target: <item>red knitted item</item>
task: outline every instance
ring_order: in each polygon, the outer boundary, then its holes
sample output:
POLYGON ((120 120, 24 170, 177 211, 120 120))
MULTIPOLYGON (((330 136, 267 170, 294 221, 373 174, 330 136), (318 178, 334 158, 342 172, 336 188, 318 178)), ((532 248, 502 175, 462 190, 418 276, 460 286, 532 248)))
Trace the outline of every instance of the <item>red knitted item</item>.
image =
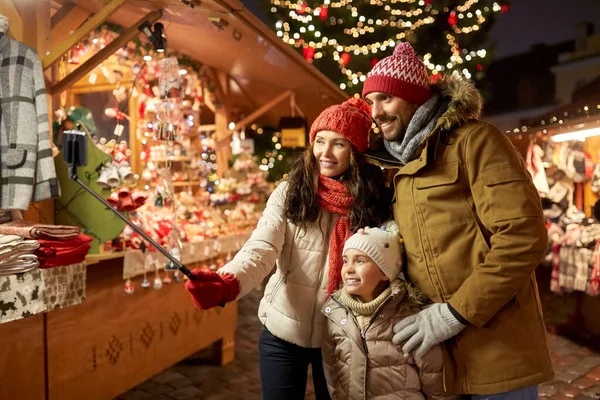
POLYGON ((363 86, 362 96, 364 97, 373 92, 380 92, 401 98, 411 103, 422 105, 430 96, 429 78, 426 67, 416 55, 411 45, 405 42, 401 42, 396 47, 392 55, 382 59, 376 64, 368 74, 367 78, 363 86))
POLYGON ((321 131, 332 131, 343 135, 360 153, 364 153, 367 149, 369 145, 369 133, 372 125, 371 114, 371 108, 364 100, 352 98, 341 104, 330 106, 319 115, 312 125, 309 136, 310 143, 314 142, 317 133, 321 131))
POLYGON ((341 214, 337 222, 330 238, 329 246, 329 267, 327 287, 327 294, 329 295, 338 289, 339 283, 341 282, 342 256, 342 252, 345 241, 351 236, 350 225, 348 214, 353 200, 345 184, 331 178, 319 175, 318 198, 319 205, 324 209, 332 213, 341 214))
POLYGON ((240 285, 238 280, 231 274, 225 273, 221 274, 211 271, 203 270, 196 268, 191 272, 195 279, 186 281, 185 289, 191 294, 196 307, 203 309, 207 309, 230 302, 235 300, 240 291, 240 285))

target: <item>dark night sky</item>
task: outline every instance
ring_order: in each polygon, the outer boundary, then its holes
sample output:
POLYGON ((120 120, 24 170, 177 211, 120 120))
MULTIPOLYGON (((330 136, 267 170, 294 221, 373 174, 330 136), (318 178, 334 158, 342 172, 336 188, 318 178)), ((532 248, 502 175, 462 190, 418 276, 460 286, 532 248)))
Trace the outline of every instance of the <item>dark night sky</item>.
POLYGON ((596 32, 600 32, 600 0, 512 0, 510 12, 500 16, 492 30, 491 37, 497 44, 497 58, 526 51, 535 43, 545 43, 550 44, 573 38, 575 33, 574 25, 578 22, 587 20, 594 23, 596 32))
MULTIPOLYGON (((497 57, 503 57, 528 50, 533 43, 546 43, 550 44, 573 38, 574 34, 574 26, 577 22, 587 20, 594 23, 596 32, 600 32, 600 0, 511 0, 511 10, 506 14, 501 14, 491 32, 492 40, 497 42, 497 57)), ((266 23, 268 23, 260 6, 269 0, 241 0, 249 9, 266 23)), ((482 3, 489 2, 494 0, 482 0, 482 3)))

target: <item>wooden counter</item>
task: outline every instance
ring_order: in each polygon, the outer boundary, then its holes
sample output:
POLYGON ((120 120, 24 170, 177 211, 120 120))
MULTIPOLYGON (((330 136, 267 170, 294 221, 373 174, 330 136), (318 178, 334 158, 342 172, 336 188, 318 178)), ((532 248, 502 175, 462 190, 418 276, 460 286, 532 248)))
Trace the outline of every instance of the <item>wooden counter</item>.
MULTIPOLYGON (((182 283, 164 284, 161 290, 141 288, 141 277, 134 280, 135 292, 129 296, 123 291, 122 258, 101 261, 87 267, 87 298, 84 304, 0 325, 0 347, 6 350, 0 351, 0 376, 1 398, 13 399, 88 400, 110 400, 183 359, 210 345, 214 345, 217 361, 223 364, 234 359, 234 340, 237 321, 237 303, 206 311, 196 310, 182 283), (46 354, 47 382, 44 378, 44 350, 46 354)), ((151 282, 155 274, 149 274, 148 278, 151 282)))

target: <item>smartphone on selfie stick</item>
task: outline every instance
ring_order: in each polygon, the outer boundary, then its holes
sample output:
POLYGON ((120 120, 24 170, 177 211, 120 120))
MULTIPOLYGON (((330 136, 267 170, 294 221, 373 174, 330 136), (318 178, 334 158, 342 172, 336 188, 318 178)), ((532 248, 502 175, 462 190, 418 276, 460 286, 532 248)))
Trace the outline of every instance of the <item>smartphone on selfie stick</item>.
POLYGON ((77 171, 78 166, 87 166, 87 138, 85 132, 77 130, 70 130, 62 132, 62 149, 64 162, 69 166, 69 177, 77 183, 100 202, 104 205, 128 225, 144 239, 153 246, 170 261, 174 269, 178 269, 192 281, 194 277, 189 269, 183 265, 164 248, 157 243, 151 238, 139 227, 132 222, 124 215, 114 208, 101 196, 94 191, 78 178, 77 171))

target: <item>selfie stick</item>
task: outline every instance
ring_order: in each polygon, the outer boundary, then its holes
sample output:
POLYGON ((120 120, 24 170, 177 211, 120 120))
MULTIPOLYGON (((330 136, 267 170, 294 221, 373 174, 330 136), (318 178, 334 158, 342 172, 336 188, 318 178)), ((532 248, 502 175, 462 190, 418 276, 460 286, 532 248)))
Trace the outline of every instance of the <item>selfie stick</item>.
POLYGON ((195 278, 189 269, 183 265, 164 248, 157 243, 151 238, 139 227, 131 221, 124 215, 110 205, 103 197, 98 194, 78 178, 77 171, 77 167, 87 165, 87 140, 86 133, 81 131, 72 130, 63 132, 63 158, 65 162, 69 167, 69 177, 104 205, 130 227, 168 259, 176 269, 178 269, 191 280, 195 278))

